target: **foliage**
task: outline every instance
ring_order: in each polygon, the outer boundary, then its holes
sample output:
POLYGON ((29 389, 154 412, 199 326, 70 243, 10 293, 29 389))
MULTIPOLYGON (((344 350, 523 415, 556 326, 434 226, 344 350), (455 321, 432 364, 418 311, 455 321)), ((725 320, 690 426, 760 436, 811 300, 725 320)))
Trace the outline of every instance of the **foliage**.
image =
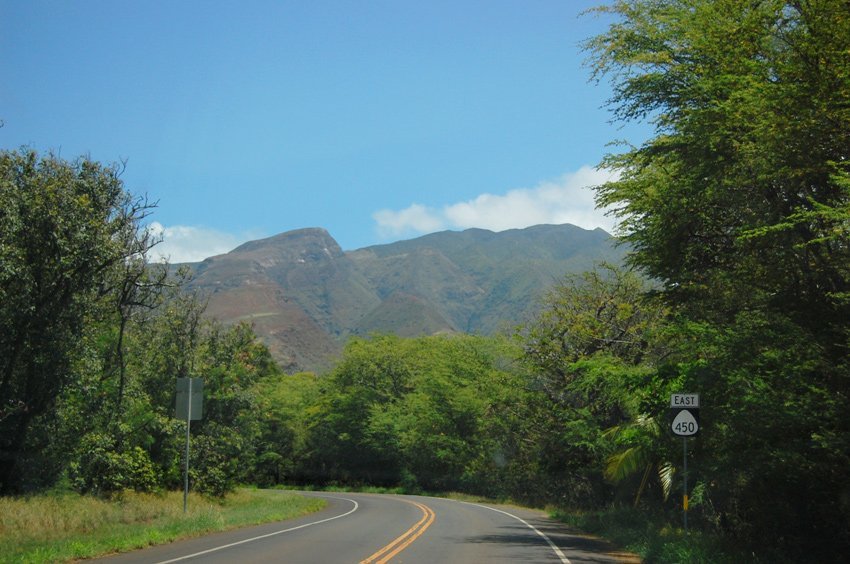
POLYGON ((28 445, 34 421, 53 407, 56 398, 72 379, 73 367, 81 352, 76 344, 83 336, 88 324, 104 316, 104 301, 116 282, 123 285, 127 280, 126 265, 143 256, 154 243, 141 225, 153 205, 124 191, 119 166, 104 166, 86 159, 70 163, 52 155, 41 157, 32 150, 18 152, 0 151, 0 360, 0 491, 8 492, 19 488, 20 464, 34 445, 28 445))
POLYGON ((175 488, 182 486, 182 476, 185 423, 175 421, 175 379, 177 375, 204 379, 204 417, 191 423, 190 480, 199 491, 219 495, 229 492, 250 473, 259 432, 254 386, 264 378, 275 375, 277 370, 266 348, 258 343, 249 326, 241 325, 225 328, 216 322, 202 317, 204 304, 197 297, 176 288, 173 296, 167 296, 159 314, 151 317, 133 338, 139 348, 130 365, 137 376, 147 414, 138 422, 144 426, 148 435, 146 443, 153 459, 164 471, 162 486, 175 488))
POLYGON ((126 490, 149 491, 182 486, 184 423, 174 419, 175 379, 186 375, 206 379, 205 419, 193 425, 192 479, 195 489, 221 496, 252 473, 260 429, 254 386, 264 378, 279 373, 269 353, 246 324, 226 328, 204 317, 204 298, 186 290, 187 274, 183 269, 171 275, 168 266, 147 264, 146 253, 157 242, 142 224, 154 206, 124 190, 118 165, 107 167, 83 158, 71 164, 54 156, 40 157, 34 151, 0 152, 0 401, 0 492, 41 489, 65 478, 79 491, 110 495, 126 490))
POLYGON ((157 470, 153 465, 147 452, 137 445, 123 450, 117 447, 115 437, 102 433, 90 433, 82 439, 69 467, 70 478, 74 488, 83 493, 108 494, 129 490, 147 492, 155 490, 160 482, 157 470))
POLYGON ((648 564, 659 563, 686 562, 696 564, 734 564, 742 562, 782 563, 795 561, 784 554, 767 549, 768 556, 760 557, 726 539, 692 529, 686 536, 682 530, 670 526, 668 517, 659 511, 621 507, 605 507, 590 511, 555 511, 553 517, 579 530, 598 535, 639 556, 641 561, 648 564))
POLYGON ((617 460, 618 470, 607 477, 621 481, 630 474, 641 470, 659 455, 648 426, 630 425, 631 421, 652 420, 658 409, 658 383, 653 372, 669 353, 665 333, 666 310, 647 296, 648 285, 634 273, 605 263, 580 276, 569 276, 555 285, 545 299, 540 315, 521 330, 525 361, 533 368, 536 384, 546 396, 549 406, 544 427, 556 433, 556 443, 546 448, 546 457, 551 460, 548 473, 562 475, 563 489, 580 495, 561 500, 572 506, 586 506, 607 500, 614 494, 603 481, 604 469, 617 460), (628 438, 620 434, 616 443, 612 439, 612 429, 631 428, 628 438))
POLYGON ((504 430, 500 404, 511 391, 505 384, 516 390, 515 373, 507 369, 515 353, 504 340, 464 336, 446 336, 406 339, 390 336, 376 336, 370 339, 353 339, 336 369, 321 382, 321 392, 311 413, 304 472, 325 482, 391 485, 403 483, 408 488, 444 489, 460 487, 483 490, 499 488, 499 467, 508 463, 504 451, 510 438, 496 433, 504 430))
POLYGON ((258 440, 256 465, 250 480, 258 485, 269 486, 293 480, 305 480, 302 474, 309 434, 309 419, 318 402, 319 380, 317 376, 311 373, 300 373, 291 376, 280 374, 263 379, 256 387, 257 407, 260 417, 260 436, 258 440))
POLYGON ((569 366, 582 359, 594 356, 597 352, 605 352, 630 364, 639 364, 648 356, 658 358, 663 352, 650 349, 657 345, 650 334, 657 329, 658 322, 664 315, 664 309, 652 305, 646 297, 647 286, 636 274, 609 264, 601 264, 594 269, 577 275, 568 275, 552 287, 543 301, 544 307, 533 323, 524 328, 527 334, 525 341, 526 355, 539 372, 568 378, 569 366))
POLYGON ((588 44, 594 55, 594 71, 613 75, 615 92, 612 102, 616 115, 628 119, 650 116, 660 133, 639 148, 611 157, 608 164, 621 171, 621 179, 600 188, 599 203, 617 206, 626 239, 635 247, 632 260, 664 284, 666 298, 688 307, 691 315, 721 317, 748 306, 779 307, 800 323, 835 336, 831 323, 847 317, 844 307, 835 298, 847 290, 847 222, 847 149, 850 138, 850 116, 845 105, 850 92, 846 4, 838 0, 748 2, 729 0, 722 2, 618 2, 610 9, 625 19, 588 44))
POLYGON ((669 498, 674 485, 673 481, 676 473, 676 464, 664 459, 662 454, 658 452, 662 437, 662 427, 657 417, 641 414, 629 423, 612 427, 606 430, 604 436, 612 438, 621 448, 606 459, 604 473, 605 478, 615 483, 623 482, 635 474, 642 473, 641 480, 636 492, 633 505, 637 508, 653 471, 657 473, 662 495, 665 501, 669 498))
POLYGON ((839 0, 782 1, 620 0, 601 10, 619 17, 606 32, 586 42, 596 78, 611 77, 615 93, 610 102, 616 119, 651 121, 657 132, 645 144, 608 157, 604 164, 620 171, 619 179, 598 188, 598 203, 615 207, 624 239, 631 245, 630 263, 659 283, 657 294, 671 309, 675 337, 670 355, 656 370, 663 387, 701 393, 703 432, 693 451, 698 499, 696 522, 753 544, 777 546, 791 553, 830 559, 850 548, 849 482, 850 411, 847 357, 850 331, 848 216, 848 148, 850 144, 850 23, 846 2, 839 0))

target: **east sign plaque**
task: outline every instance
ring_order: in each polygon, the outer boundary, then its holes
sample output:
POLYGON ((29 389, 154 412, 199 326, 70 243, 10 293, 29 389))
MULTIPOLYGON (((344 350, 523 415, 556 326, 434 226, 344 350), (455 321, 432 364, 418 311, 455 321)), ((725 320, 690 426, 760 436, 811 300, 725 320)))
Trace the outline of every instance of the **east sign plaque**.
POLYGON ((699 430, 699 394, 683 394, 671 394, 671 430, 675 435, 685 437, 694 436, 698 434, 699 430))

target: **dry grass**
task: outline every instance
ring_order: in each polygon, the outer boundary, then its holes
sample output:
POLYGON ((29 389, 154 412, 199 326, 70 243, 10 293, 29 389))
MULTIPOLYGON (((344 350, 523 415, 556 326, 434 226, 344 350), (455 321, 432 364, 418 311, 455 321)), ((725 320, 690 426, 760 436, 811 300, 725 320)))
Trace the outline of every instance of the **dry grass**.
POLYGON ((126 493, 112 501, 73 494, 45 495, 22 498, 0 498, 0 562, 53 562, 92 557, 101 554, 128 550, 230 528, 297 517, 320 509, 325 504, 322 500, 276 491, 240 490, 221 501, 190 494, 188 513, 184 515, 182 509, 182 493, 174 492, 161 495, 126 493))

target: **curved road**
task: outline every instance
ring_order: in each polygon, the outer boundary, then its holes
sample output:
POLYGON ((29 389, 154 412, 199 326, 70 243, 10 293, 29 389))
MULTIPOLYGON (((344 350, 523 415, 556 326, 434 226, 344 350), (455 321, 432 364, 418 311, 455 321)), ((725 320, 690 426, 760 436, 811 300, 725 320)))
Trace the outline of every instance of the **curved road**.
POLYGON ((241 563, 268 562, 302 564, 322 564, 345 563, 378 564, 401 562, 406 564, 445 563, 589 563, 639 562, 636 558, 614 552, 602 542, 575 533, 539 512, 513 507, 477 504, 431 497, 338 493, 304 493, 328 499, 328 507, 304 518, 219 533, 98 560, 113 563, 168 563, 172 562, 241 563))

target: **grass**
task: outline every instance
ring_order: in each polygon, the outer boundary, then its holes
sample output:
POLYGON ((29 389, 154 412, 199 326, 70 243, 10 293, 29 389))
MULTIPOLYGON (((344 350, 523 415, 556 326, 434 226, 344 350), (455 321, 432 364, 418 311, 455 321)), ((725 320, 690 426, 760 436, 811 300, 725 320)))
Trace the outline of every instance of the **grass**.
POLYGON ((184 538, 245 526, 294 518, 317 511, 326 505, 324 500, 278 491, 241 489, 219 501, 190 493, 187 515, 182 512, 182 492, 171 492, 159 495, 127 492, 112 500, 67 493, 41 495, 23 498, 0 498, 0 562, 30 563, 43 562, 61 562, 132 550, 184 538))

